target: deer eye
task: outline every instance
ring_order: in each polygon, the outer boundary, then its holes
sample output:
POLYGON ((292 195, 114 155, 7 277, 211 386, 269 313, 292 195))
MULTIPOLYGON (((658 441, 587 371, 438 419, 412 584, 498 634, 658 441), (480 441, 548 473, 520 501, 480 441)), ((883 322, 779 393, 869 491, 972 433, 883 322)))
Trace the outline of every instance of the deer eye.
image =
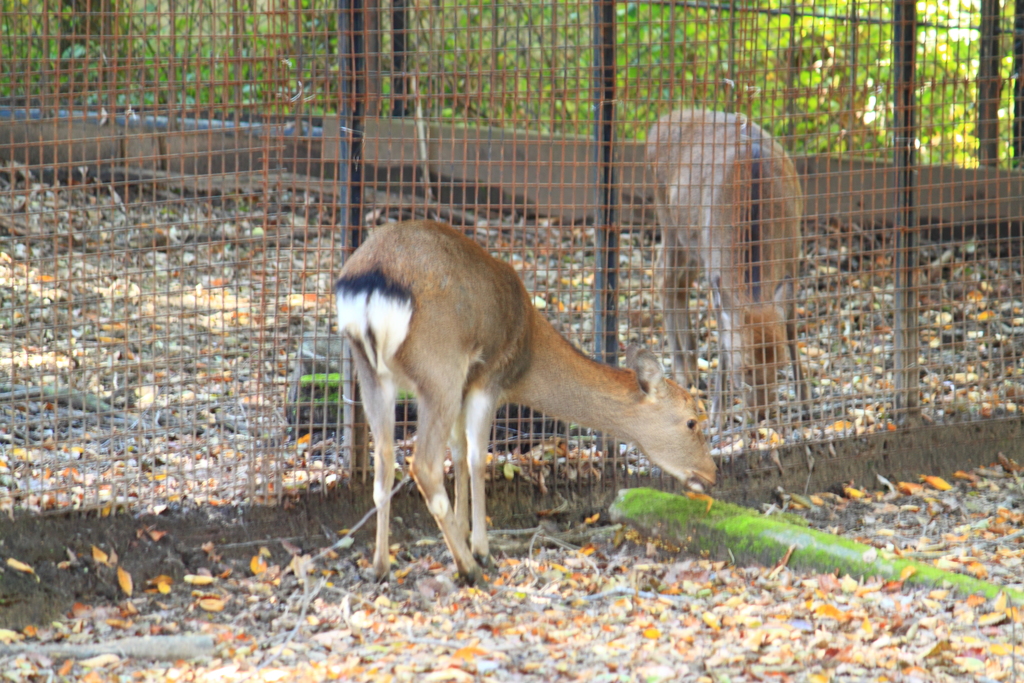
POLYGON ((698 421, 692 418, 687 421, 687 427, 691 430, 695 429, 697 427, 698 421))

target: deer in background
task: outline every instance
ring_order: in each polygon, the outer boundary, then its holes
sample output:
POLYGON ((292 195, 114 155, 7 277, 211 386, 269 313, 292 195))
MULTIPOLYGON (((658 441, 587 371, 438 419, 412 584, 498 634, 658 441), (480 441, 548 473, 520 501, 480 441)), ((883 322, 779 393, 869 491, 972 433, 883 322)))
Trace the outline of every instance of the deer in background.
POLYGON ((414 391, 418 401, 417 445, 410 471, 442 533, 462 578, 471 583, 483 578, 480 565, 489 555, 485 516, 484 475, 491 426, 496 407, 505 402, 517 403, 581 425, 596 427, 635 442, 656 465, 698 491, 715 484, 716 468, 701 428, 697 405, 690 393, 664 377, 659 362, 650 351, 630 349, 627 370, 600 364, 584 356, 559 334, 536 308, 514 269, 453 228, 428 220, 379 226, 346 262, 335 289, 339 328, 351 341, 364 406, 374 439, 374 499, 378 509, 374 571, 380 580, 389 575, 389 496, 394 480, 394 405, 399 387, 414 391), (454 509, 444 488, 445 444, 450 446, 455 479, 454 509))
POLYGON ((776 398, 777 376, 788 345, 799 400, 806 400, 807 392, 797 352, 794 295, 801 246, 802 190, 794 166, 785 151, 768 133, 742 115, 700 110, 679 110, 662 117, 648 132, 646 158, 655 175, 657 214, 661 230, 662 305, 676 380, 685 387, 695 382, 695 336, 689 309, 690 289, 701 267, 710 283, 718 327, 719 365, 713 391, 712 413, 721 430, 725 379, 761 421, 776 398))

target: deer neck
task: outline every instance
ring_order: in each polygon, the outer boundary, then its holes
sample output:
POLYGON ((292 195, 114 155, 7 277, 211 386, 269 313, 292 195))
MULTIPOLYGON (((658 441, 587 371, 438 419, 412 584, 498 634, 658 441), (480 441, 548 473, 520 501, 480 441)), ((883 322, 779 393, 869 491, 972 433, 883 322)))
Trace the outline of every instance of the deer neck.
POLYGON ((574 423, 611 432, 625 439, 634 439, 636 410, 643 398, 634 373, 599 363, 585 356, 564 339, 539 313, 535 312, 530 352, 530 362, 520 380, 506 392, 505 399, 574 423))

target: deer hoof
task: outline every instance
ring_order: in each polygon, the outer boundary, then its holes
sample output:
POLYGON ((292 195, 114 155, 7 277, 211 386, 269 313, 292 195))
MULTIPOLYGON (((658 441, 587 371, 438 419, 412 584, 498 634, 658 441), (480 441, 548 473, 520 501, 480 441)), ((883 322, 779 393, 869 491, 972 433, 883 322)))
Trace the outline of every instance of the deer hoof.
POLYGON ((460 569, 456 577, 457 581, 462 584, 469 586, 483 586, 487 585, 483 572, 479 564, 474 564, 474 566, 464 571, 460 569))

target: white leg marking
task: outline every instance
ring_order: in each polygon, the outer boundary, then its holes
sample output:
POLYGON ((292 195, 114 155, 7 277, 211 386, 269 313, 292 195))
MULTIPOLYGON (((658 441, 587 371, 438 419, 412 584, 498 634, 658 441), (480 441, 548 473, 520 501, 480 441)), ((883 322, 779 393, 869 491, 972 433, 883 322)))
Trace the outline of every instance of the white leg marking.
POLYGON ((488 393, 479 390, 468 393, 464 405, 465 425, 468 448, 468 458, 471 470, 477 466, 486 465, 486 447, 494 412, 494 402, 488 393))
POLYGON ((484 472, 487 460, 487 445, 494 412, 495 399, 490 393, 483 391, 472 391, 465 399, 464 410, 472 495, 472 524, 471 541, 472 551, 479 556, 487 556, 489 552, 486 524, 486 504, 484 490, 484 472))
POLYGON ((386 490, 385 483, 382 478, 375 477, 374 486, 373 499, 377 507, 380 508, 383 503, 387 500, 389 491, 386 490))
POLYGON ((428 509, 435 518, 442 518, 446 516, 450 510, 450 504, 446 493, 442 492, 434 495, 428 503, 428 509))

